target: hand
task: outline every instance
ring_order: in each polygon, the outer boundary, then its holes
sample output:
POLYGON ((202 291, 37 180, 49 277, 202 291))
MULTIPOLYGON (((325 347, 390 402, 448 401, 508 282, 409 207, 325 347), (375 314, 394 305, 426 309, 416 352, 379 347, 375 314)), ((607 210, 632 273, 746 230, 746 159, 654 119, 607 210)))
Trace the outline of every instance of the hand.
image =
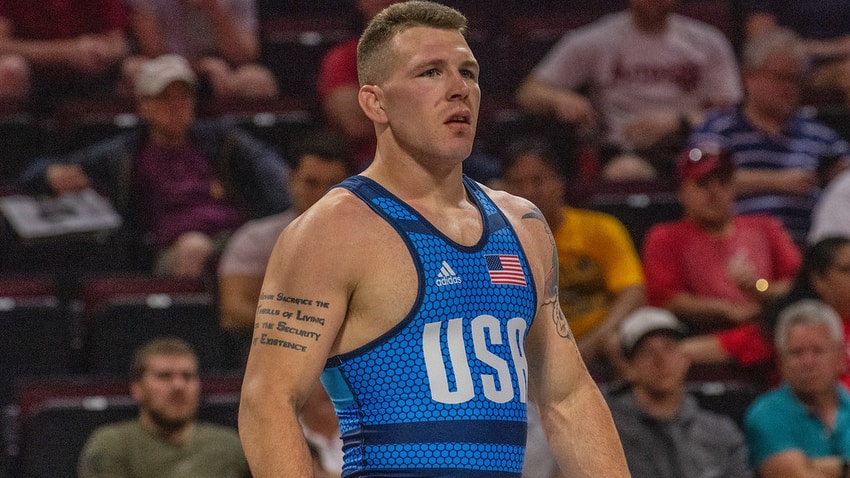
POLYGON ((760 306, 754 303, 746 303, 742 304, 738 303, 729 303, 726 313, 726 318, 732 323, 738 325, 744 324, 756 319, 758 317, 762 310, 760 306))
POLYGON ((89 179, 78 165, 50 165, 46 171, 46 181, 53 191, 58 194, 81 191, 89 187, 89 179))
POLYGON ((118 60, 125 53, 122 45, 117 46, 105 38, 92 35, 85 35, 74 40, 71 46, 67 60, 71 67, 82 72, 97 74, 104 72, 107 68, 118 60))
POLYGON ((730 259, 727 265, 727 273, 740 290, 750 293, 755 289, 755 284, 758 278, 755 266, 753 265, 745 251, 737 251, 730 259))
POLYGON ((597 123, 596 113, 588 99, 580 95, 572 93, 567 93, 558 96, 555 105, 555 111, 558 117, 564 121, 586 127, 595 127, 597 123))
POLYGON ((681 126, 681 115, 677 112, 670 110, 656 111, 641 114, 626 125, 623 131, 624 140, 631 145, 637 150, 646 149, 676 132, 681 126))

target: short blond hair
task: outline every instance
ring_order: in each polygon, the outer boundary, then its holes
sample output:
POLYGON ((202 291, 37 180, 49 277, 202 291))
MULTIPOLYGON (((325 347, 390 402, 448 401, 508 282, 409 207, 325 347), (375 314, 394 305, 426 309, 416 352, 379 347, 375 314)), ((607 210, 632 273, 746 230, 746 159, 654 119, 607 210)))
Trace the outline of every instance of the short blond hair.
POLYGON ((130 372, 130 380, 135 383, 142 378, 146 370, 148 359, 153 356, 166 355, 191 356, 197 364, 198 358, 192 346, 184 340, 177 337, 168 336, 155 338, 147 342, 135 350, 131 363, 130 372))
POLYGON ((367 84, 376 84, 383 79, 388 65, 393 61, 392 53, 387 46, 396 35, 412 27, 418 26, 457 31, 466 37, 467 21, 465 16, 455 9, 435 2, 420 0, 412 0, 391 5, 375 16, 369 23, 360 38, 357 49, 357 64, 358 80, 361 86, 367 84))

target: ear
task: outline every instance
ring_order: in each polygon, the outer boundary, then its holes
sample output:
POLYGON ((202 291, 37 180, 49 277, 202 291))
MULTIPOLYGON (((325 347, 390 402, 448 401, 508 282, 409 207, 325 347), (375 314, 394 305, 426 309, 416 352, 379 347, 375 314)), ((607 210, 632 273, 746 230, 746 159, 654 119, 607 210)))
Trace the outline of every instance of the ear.
POLYGON ((141 384, 137 381, 132 381, 130 384, 130 393, 133 398, 137 402, 139 402, 142 396, 141 384))
POLYGON ((380 124, 384 124, 388 122, 387 117, 383 107, 382 98, 382 91, 380 87, 375 85, 363 85, 358 92, 358 101, 361 108, 369 119, 375 123, 380 124))

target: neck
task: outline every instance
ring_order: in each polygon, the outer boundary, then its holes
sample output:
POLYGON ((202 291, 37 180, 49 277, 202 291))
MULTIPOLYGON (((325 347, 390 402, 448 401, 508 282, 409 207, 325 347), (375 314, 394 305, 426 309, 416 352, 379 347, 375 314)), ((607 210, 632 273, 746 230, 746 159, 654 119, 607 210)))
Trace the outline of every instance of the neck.
POLYGON ((659 419, 671 419, 678 413, 681 408, 684 398, 684 390, 681 388, 671 392, 654 392, 642 387, 635 387, 632 392, 635 399, 643 411, 653 417, 659 419))
POLYGON ((161 440, 175 446, 180 446, 187 442, 191 436, 194 429, 194 421, 187 421, 179 425, 171 427, 162 426, 158 424, 148 415, 143 414, 138 417, 143 428, 154 435, 161 440))
POLYGON ((391 158, 386 158, 378 153, 373 162, 362 174, 374 180, 401 199, 411 204, 415 203, 428 208, 456 208, 468 201, 465 188, 462 180, 462 168, 461 163, 447 166, 425 165, 406 155, 401 155, 391 158))
POLYGON ((839 401, 837 393, 834 388, 825 391, 809 393, 797 391, 792 389, 792 393, 797 397, 812 414, 816 416, 829 428, 833 428, 838 408, 839 408, 839 401))
POLYGON ((784 124, 787 118, 780 118, 775 115, 769 114, 747 103, 744 107, 743 112, 746 119, 755 127, 764 131, 773 136, 778 135, 781 131, 784 124))
POLYGON ((156 145, 160 147, 169 149, 178 147, 186 143, 188 139, 188 131, 181 134, 174 134, 153 130, 150 131, 150 140, 156 145))
POLYGON ((701 229, 712 236, 725 237, 731 235, 734 230, 734 225, 731 219, 721 222, 703 221, 693 218, 690 219, 701 229))
POLYGON ((637 29, 643 32, 653 34, 662 33, 667 27, 669 15, 666 15, 658 18, 639 14, 632 11, 631 16, 632 20, 637 29))

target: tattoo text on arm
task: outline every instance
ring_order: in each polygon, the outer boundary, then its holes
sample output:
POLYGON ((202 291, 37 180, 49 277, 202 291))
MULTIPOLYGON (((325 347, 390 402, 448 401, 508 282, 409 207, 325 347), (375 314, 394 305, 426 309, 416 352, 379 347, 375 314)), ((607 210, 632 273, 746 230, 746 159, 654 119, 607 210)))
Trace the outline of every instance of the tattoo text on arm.
POLYGON ((273 294, 261 293, 256 313, 257 317, 254 327, 255 331, 252 341, 252 346, 264 345, 306 352, 310 343, 318 342, 322 335, 322 330, 325 324, 325 318, 321 313, 322 309, 327 309, 331 306, 326 301, 288 296, 282 293, 273 294))

